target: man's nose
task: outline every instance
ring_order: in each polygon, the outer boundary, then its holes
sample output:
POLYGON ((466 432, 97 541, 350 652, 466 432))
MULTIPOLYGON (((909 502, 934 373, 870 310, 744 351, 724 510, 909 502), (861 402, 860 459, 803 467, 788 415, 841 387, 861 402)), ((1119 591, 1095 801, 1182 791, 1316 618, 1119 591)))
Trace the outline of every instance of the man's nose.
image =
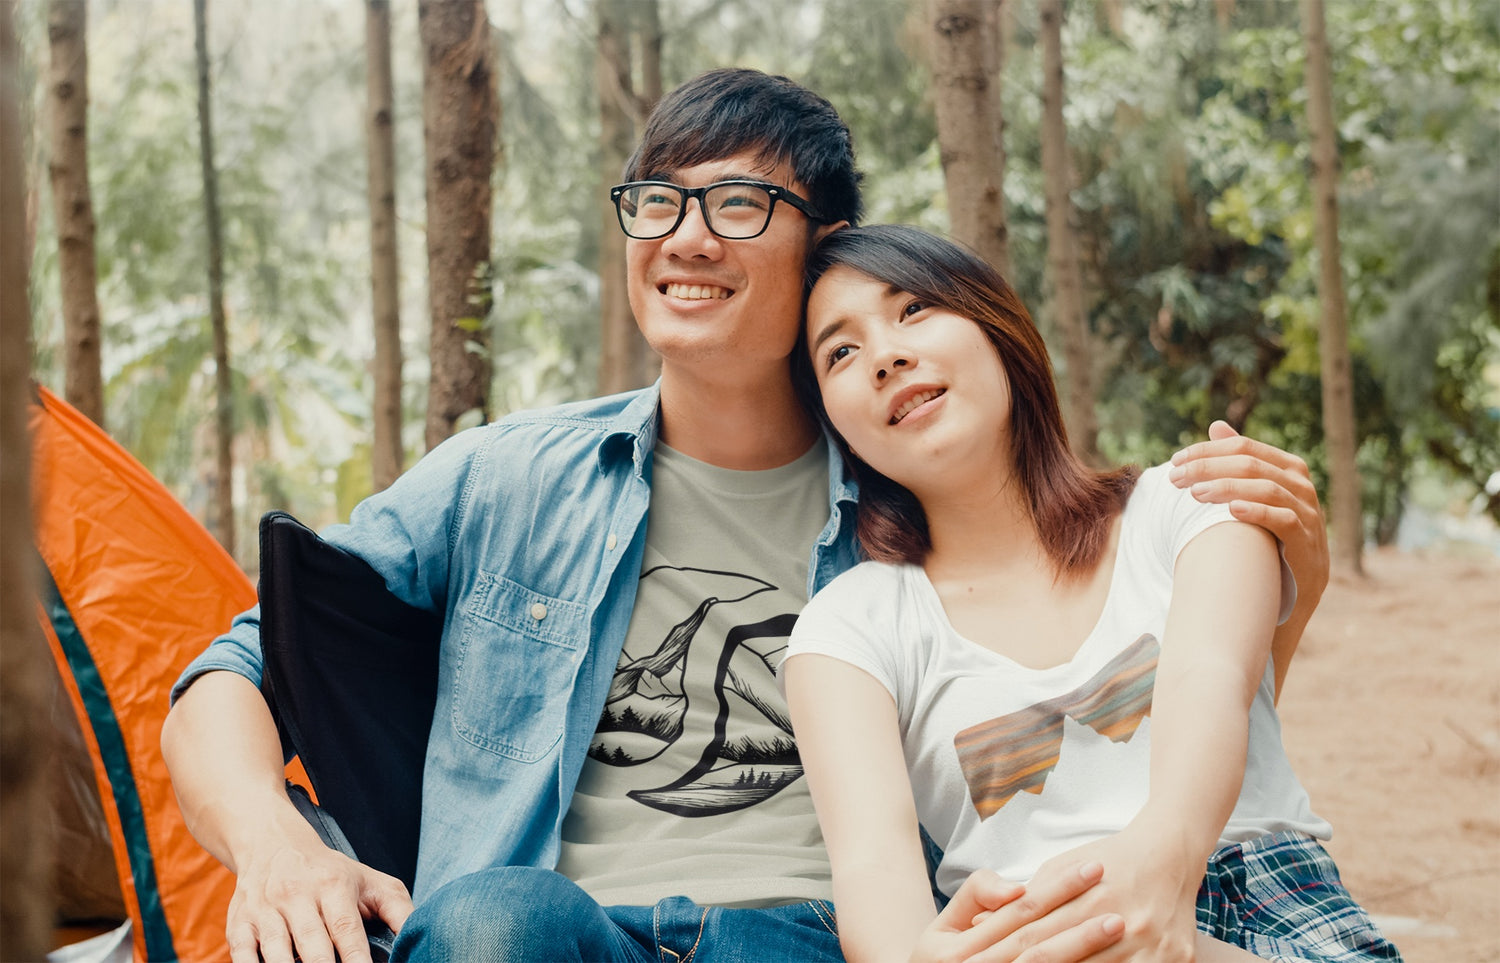
POLYGON ((717 257, 722 250, 720 239, 709 229, 700 198, 688 198, 683 218, 673 233, 663 241, 663 252, 681 257, 717 257))

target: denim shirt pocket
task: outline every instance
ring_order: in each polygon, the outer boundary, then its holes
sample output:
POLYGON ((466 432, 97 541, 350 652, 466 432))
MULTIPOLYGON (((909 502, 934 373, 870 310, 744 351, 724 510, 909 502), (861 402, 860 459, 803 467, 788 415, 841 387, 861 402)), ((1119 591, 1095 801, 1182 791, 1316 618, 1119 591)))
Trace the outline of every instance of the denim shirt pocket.
POLYGON ((453 682, 452 724, 458 735, 475 746, 521 762, 535 762, 554 749, 563 733, 573 678, 587 639, 587 609, 583 604, 544 595, 497 575, 481 572, 464 614, 453 682))

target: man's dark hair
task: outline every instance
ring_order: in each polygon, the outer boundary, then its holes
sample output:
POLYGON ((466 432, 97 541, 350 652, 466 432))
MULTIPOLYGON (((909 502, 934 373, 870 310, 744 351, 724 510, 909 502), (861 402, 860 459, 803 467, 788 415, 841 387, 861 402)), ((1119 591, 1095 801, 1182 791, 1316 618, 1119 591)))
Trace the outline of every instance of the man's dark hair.
POLYGON ((666 179, 673 172, 747 151, 770 164, 786 162, 814 205, 830 222, 845 220, 856 225, 862 212, 861 174, 855 169, 851 132, 827 100, 787 78, 747 69, 728 68, 711 71, 683 84, 662 99, 650 116, 640 144, 625 166, 624 180, 666 179))

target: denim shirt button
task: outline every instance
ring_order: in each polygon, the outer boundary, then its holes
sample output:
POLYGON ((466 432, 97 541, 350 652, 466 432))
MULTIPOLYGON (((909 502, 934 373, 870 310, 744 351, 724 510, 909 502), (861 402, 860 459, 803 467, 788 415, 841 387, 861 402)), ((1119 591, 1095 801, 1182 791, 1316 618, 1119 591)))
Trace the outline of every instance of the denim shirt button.
POLYGON ((530 610, 530 614, 535 620, 540 621, 546 617, 547 613, 547 607, 543 604, 539 602, 533 604, 530 610))
POLYGON ((606 549, 611 551, 615 549, 617 542, 616 536, 614 533, 610 533, 607 537, 606 542, 606 549))

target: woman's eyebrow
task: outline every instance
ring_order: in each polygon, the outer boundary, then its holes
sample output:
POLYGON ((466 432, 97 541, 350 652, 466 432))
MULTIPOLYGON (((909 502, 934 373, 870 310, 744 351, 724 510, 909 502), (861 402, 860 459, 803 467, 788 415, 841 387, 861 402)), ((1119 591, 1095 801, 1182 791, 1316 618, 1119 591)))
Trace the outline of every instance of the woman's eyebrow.
POLYGON ((820 345, 848 325, 849 321, 848 317, 839 317, 822 328, 810 344, 810 351, 816 351, 820 345))

